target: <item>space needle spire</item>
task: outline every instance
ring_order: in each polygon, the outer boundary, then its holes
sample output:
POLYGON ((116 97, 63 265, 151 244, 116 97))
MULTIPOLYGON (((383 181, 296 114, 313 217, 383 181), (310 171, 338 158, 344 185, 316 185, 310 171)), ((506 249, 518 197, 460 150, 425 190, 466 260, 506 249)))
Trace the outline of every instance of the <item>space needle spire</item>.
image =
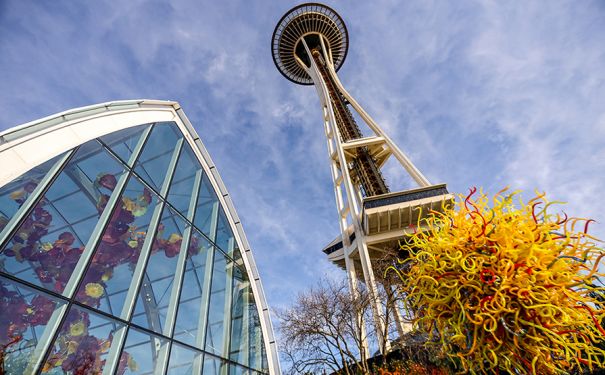
POLYGON ((389 341, 385 336, 385 312, 391 311, 400 335, 407 329, 397 305, 384 306, 378 298, 378 287, 372 262, 397 253, 399 243, 418 221, 431 210, 439 211, 453 199, 444 185, 431 185, 428 180, 383 130, 345 89, 337 74, 347 55, 349 44, 348 31, 341 17, 330 7, 316 3, 306 3, 294 7, 279 20, 272 37, 272 56, 277 69, 290 81, 303 85, 314 85, 320 99, 341 234, 323 249, 331 261, 347 271, 351 291, 355 294, 358 289, 358 279, 363 280, 372 297, 372 308, 378 341, 387 343, 384 347, 379 345, 381 351, 388 350, 389 341), (392 192, 380 170, 391 156, 397 160, 402 168, 419 187, 411 190, 392 192), (364 137, 352 112, 364 122, 373 134, 364 137))

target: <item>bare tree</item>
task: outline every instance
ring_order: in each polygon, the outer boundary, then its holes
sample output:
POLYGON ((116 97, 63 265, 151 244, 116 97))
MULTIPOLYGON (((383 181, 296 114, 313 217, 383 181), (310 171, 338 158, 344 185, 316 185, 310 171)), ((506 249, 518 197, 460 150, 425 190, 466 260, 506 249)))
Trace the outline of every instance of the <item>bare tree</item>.
POLYGON ((282 351, 286 359, 291 364, 290 373, 315 374, 336 372, 347 374, 369 373, 367 354, 364 349, 364 344, 368 339, 368 332, 374 331, 366 329, 365 324, 368 319, 371 307, 368 293, 362 288, 355 294, 351 293, 345 280, 337 281, 323 279, 317 285, 306 292, 300 294, 293 305, 279 313, 282 351))

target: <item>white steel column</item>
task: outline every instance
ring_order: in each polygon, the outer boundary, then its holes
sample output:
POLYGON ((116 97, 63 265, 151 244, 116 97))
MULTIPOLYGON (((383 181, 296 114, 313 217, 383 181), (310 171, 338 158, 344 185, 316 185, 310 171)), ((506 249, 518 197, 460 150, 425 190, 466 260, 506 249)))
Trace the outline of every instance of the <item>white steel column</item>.
POLYGON ((402 315, 399 307, 396 302, 398 301, 393 301, 392 305, 390 306, 394 317, 397 330, 400 337, 403 337, 406 333, 410 331, 410 324, 405 322, 402 315))
MULTIPOLYGON (((335 132, 335 128, 330 121, 331 106, 329 108, 324 98, 322 101, 322 112, 324 120, 324 127, 327 141, 328 153, 330 156, 330 169, 333 180, 335 198, 339 215, 339 224, 341 231, 341 239, 343 243, 343 248, 347 249, 351 247, 348 218, 351 216, 350 208, 343 198, 343 191, 342 187, 344 180, 343 174, 341 171, 339 160, 333 157, 337 153, 335 143, 335 136, 339 136, 335 132)), ((345 264, 347 272, 347 276, 350 290, 354 298, 359 298, 357 278, 354 261, 345 253, 345 264)), ((362 345, 366 355, 370 355, 365 329, 365 325, 363 321, 363 317, 360 316, 357 323, 361 333, 362 345)), ((323 97, 321 88, 316 87, 321 99, 323 97)))

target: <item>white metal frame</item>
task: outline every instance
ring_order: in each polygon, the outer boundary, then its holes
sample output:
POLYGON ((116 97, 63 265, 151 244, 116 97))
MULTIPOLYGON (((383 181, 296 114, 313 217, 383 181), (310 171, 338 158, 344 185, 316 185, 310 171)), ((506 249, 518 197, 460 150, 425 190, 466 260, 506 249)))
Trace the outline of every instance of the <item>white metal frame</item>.
POLYGON ((148 123, 172 121, 176 123, 199 160, 223 207, 236 241, 240 246, 243 261, 255 299, 260 319, 262 332, 266 347, 268 364, 270 374, 280 374, 279 358, 268 307, 257 268, 248 242, 230 196, 222 181, 216 167, 197 133, 177 102, 153 100, 132 100, 128 101, 118 101, 74 109, 21 125, 0 133, 0 165, 11 168, 0 168, 0 188, 33 167, 77 146, 88 141, 116 131, 148 123))

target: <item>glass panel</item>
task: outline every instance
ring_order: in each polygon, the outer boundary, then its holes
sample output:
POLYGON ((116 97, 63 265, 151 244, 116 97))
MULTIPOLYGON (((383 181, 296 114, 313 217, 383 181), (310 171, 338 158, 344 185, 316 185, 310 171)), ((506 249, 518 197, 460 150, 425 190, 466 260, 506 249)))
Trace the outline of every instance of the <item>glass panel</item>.
POLYGON ((225 214, 221 206, 219 211, 217 231, 216 240, 216 244, 226 253, 231 256, 233 255, 233 251, 235 244, 235 240, 229 224, 225 214))
POLYGON ((8 374, 19 374, 26 373, 26 369, 33 354, 35 348, 38 343, 38 339, 43 333, 55 309, 65 303, 54 298, 4 278, 0 277, 0 355, 4 356, 0 361, 0 374, 3 370, 8 374))
POLYGON ((249 318, 247 308, 247 302, 249 298, 250 288, 247 276, 245 270, 239 267, 234 267, 233 274, 233 302, 231 324, 230 359, 247 366, 248 364, 246 351, 248 350, 248 328, 249 318))
POLYGON ((252 294, 250 294, 248 308, 249 320, 249 367, 259 370, 262 370, 262 353, 263 339, 258 310, 252 294))
POLYGON ((251 371, 250 370, 240 366, 232 364, 230 364, 229 367, 229 375, 250 375, 251 373, 251 371))
POLYGON ((121 354, 118 366, 117 374, 122 374, 126 375, 133 374, 154 374, 157 368, 161 368, 161 364, 157 360, 162 350, 167 350, 168 340, 130 328, 128 334, 124 347, 121 354))
POLYGON ((221 251, 215 250, 213 266, 212 280, 209 307, 208 324, 205 349, 212 353, 223 356, 224 324, 226 318, 229 324, 229 314, 230 306, 226 306, 227 300, 226 292, 231 293, 231 290, 226 291, 227 282, 227 278, 230 278, 231 272, 226 269, 231 267, 230 262, 221 251))
POLYGON ((266 349, 264 342, 264 337, 261 331, 261 355, 262 371, 268 373, 269 369, 268 368, 268 363, 266 349))
POLYGON ((99 138, 99 140, 109 147, 123 162, 127 164, 144 130, 150 126, 149 124, 145 124, 122 130, 111 133, 99 138))
POLYGON ((241 252, 236 242, 235 247, 232 256, 237 265, 242 267, 243 270, 244 268, 241 252))
POLYGON ((192 194, 194 182, 197 171, 201 169, 201 167, 189 145, 185 142, 173 177, 168 196, 168 201, 180 212, 185 216, 187 216, 188 209, 192 194))
POLYGON ((42 373, 51 374, 100 374, 103 369, 115 332, 122 327, 120 323, 94 313, 88 310, 72 305, 53 345, 48 358, 42 369, 42 373))
POLYGON ((193 363, 196 357, 204 355, 200 352, 197 352, 175 343, 172 345, 167 375, 193 375, 193 363))
POLYGON ((90 265, 75 297, 81 302, 116 316, 120 315, 126 294, 130 285, 135 266, 138 260, 154 208, 157 203, 157 198, 146 185, 132 175, 121 198, 121 204, 117 205, 103 233, 90 265))
POLYGON ((206 354, 204 358, 203 373, 204 375, 211 374, 222 374, 226 372, 228 364, 219 358, 214 357, 210 355, 206 354))
POLYGON ((177 140, 180 138, 180 133, 174 123, 159 123, 154 126, 142 152, 138 159, 134 171, 144 180, 159 192, 163 183, 177 140))
POLYGON ((0 232, 2 231, 10 219, 12 218, 34 190, 42 179, 53 166, 63 155, 62 154, 26 172, 1 188, 0 189, 0 232))
POLYGON ((201 324, 200 320, 202 317, 201 312, 203 289, 206 273, 206 263, 212 246, 205 238, 202 234, 193 229, 191 239, 182 288, 178 307, 178 311, 174 333, 174 338, 182 342, 196 347, 199 335, 198 330, 201 324))
POLYGON ((203 177, 198 199, 194 221, 195 226, 205 234, 209 239, 214 240, 215 238, 216 224, 216 220, 218 213, 219 202, 209 180, 207 175, 204 175, 203 177))
POLYGON ((179 215, 166 206, 163 213, 152 248, 151 253, 143 279, 134 316, 131 321, 143 327, 150 329, 158 333, 162 333, 169 303, 178 256, 181 246, 185 222, 179 215))
POLYGON ((53 183, 44 196, 30 212, 0 255, 0 269, 32 283, 60 293, 69 279, 76 264, 120 176, 124 171, 123 166, 106 151, 97 141, 93 140, 81 146, 68 164, 53 183))

